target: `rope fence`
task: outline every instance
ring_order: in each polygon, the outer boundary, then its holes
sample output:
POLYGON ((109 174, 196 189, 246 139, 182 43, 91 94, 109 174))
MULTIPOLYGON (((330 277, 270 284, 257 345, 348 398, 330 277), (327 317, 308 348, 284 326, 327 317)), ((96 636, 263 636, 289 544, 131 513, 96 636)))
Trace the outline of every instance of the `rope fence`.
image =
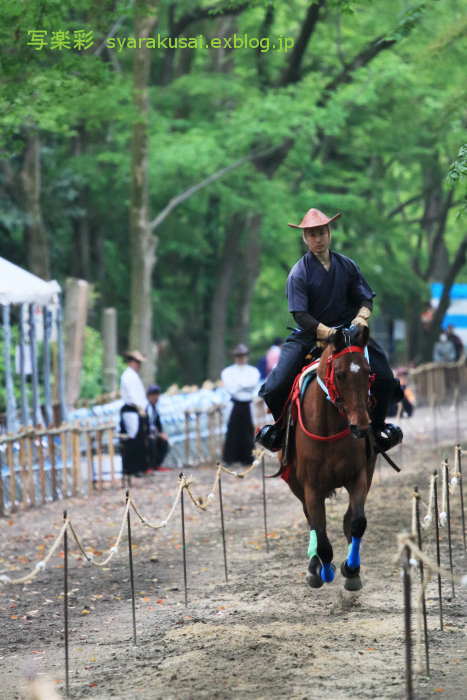
MULTIPOLYGON (((417 486, 412 492, 411 532, 399 535, 397 552, 394 561, 400 562, 404 589, 404 611, 406 666, 406 699, 413 700, 412 659, 412 594, 415 589, 415 608, 416 622, 415 645, 416 656, 414 669, 417 674, 430 675, 428 614, 426 602, 427 589, 436 575, 438 583, 438 601, 441 631, 443 627, 443 605, 447 597, 441 582, 450 583, 452 593, 448 601, 454 599, 456 586, 467 585, 467 577, 454 574, 453 557, 457 554, 456 543, 453 544, 453 527, 458 535, 459 525, 462 530, 463 551, 466 551, 465 519, 463 493, 462 456, 467 453, 459 444, 454 447, 453 469, 449 468, 448 460, 443 460, 440 475, 436 469, 430 477, 427 503, 423 500, 417 486), (440 548, 440 528, 447 533, 440 548), (441 479, 441 499, 437 499, 441 479), (430 551, 435 547, 436 560, 430 551), (422 506, 425 512, 423 517, 419 514, 422 506)), ((70 533, 79 551, 87 563, 102 569, 107 566, 119 552, 127 528, 127 534, 131 588, 133 640, 136 645, 136 615, 130 513, 134 514, 143 526, 156 530, 166 527, 180 506, 185 605, 188 601, 188 583, 184 501, 185 490, 193 506, 201 512, 208 512, 218 493, 224 561, 225 580, 228 581, 228 571, 222 489, 222 475, 243 479, 260 466, 262 470, 263 498, 265 533, 265 549, 268 550, 264 461, 264 451, 256 453, 254 462, 242 471, 235 471, 217 461, 212 483, 206 494, 200 495, 195 492, 195 480, 180 473, 172 504, 165 518, 155 522, 145 516, 128 489, 117 535, 112 546, 97 559, 84 543, 71 519, 65 512, 63 523, 45 557, 27 574, 19 578, 11 578, 7 575, 0 576, 0 585, 15 585, 28 583, 40 574, 63 542, 65 575, 64 580, 67 587, 68 555, 67 533, 70 533)), ((67 687, 68 683, 68 625, 66 625, 65 644, 67 687)), ((65 597, 65 615, 68 616, 67 601, 65 597)))
POLYGON ((432 579, 436 574, 437 582, 439 617, 439 630, 443 631, 443 609, 444 605, 442 579, 451 585, 451 595, 448 601, 454 601, 456 594, 455 585, 467 585, 467 575, 455 575, 453 561, 456 550, 452 529, 460 525, 463 556, 467 551, 466 540, 462 466, 462 456, 467 453, 458 443, 454 448, 453 468, 450 470, 448 459, 443 460, 441 466, 441 498, 439 504, 438 497, 439 474, 436 469, 431 476, 429 484, 428 503, 424 504, 417 487, 413 489, 411 507, 411 531, 400 534, 398 538, 398 548, 394 563, 400 563, 403 585, 403 598, 404 604, 406 700, 414 699, 412 671, 412 631, 411 627, 412 607, 412 589, 418 585, 416 593, 416 632, 415 641, 416 659, 414 669, 417 674, 430 676, 429 647, 429 635, 427 619, 426 592, 432 579), (444 557, 447 561, 447 566, 441 565, 440 528, 445 528, 447 535, 443 538, 444 550, 444 557), (435 549, 436 561, 425 551, 424 546, 435 549), (426 511, 422 521, 420 515, 420 504, 425 505, 426 511), (425 542, 423 547, 422 529, 425 533, 425 542))

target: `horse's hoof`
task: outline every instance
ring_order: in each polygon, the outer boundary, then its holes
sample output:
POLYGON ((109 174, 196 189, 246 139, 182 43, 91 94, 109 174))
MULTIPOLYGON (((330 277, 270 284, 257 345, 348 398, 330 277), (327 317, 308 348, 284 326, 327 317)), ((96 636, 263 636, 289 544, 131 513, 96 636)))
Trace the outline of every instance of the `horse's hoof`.
POLYGON ((323 582, 320 576, 315 574, 307 573, 306 577, 306 581, 311 588, 319 588, 323 586, 323 582))
POLYGON ((321 580, 325 583, 330 583, 334 580, 336 568, 334 564, 325 564, 321 566, 320 573, 321 580))
POLYGON ((344 586, 345 590, 350 591, 358 591, 362 589, 362 584, 360 576, 359 575, 355 577, 350 579, 345 579, 344 586))
POLYGON ((320 588, 324 583, 320 575, 321 565, 321 561, 317 556, 313 556, 309 562, 307 575, 306 580, 310 587, 315 588, 320 588))
POLYGON ((360 567, 352 569, 348 566, 345 560, 341 565, 341 574, 345 579, 344 584, 344 588, 349 591, 357 591, 362 588, 362 584, 360 576, 360 567))

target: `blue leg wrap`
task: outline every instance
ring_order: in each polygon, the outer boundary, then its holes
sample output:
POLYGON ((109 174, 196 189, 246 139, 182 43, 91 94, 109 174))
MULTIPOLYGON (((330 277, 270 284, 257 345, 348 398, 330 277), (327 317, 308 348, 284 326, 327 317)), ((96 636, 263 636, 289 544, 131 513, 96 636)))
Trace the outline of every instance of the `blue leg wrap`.
POLYGON ((323 582, 328 583, 332 582, 334 579, 335 575, 335 571, 333 566, 329 563, 330 564, 324 564, 321 566, 320 573, 321 578, 323 582))
POLYGON ((350 568, 355 569, 360 566, 360 548, 361 538, 355 537, 353 535, 351 544, 349 544, 347 560, 347 566, 350 568))

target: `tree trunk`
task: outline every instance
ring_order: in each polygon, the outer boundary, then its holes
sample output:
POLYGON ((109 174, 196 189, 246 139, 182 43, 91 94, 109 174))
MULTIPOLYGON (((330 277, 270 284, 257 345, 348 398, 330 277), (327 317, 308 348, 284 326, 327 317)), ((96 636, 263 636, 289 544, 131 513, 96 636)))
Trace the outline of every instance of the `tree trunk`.
POLYGON ((444 175, 439 162, 439 157, 437 153, 422 165, 425 196, 424 209, 421 225, 423 229, 427 234, 430 254, 424 278, 430 281, 443 281, 449 267, 449 256, 444 237, 448 212, 452 202, 452 190, 445 196, 443 190, 444 175))
MULTIPOLYGON (((136 115, 133 127, 131 152, 132 156, 130 224, 130 304, 131 320, 129 337, 131 348, 140 350, 147 358, 142 370, 143 381, 147 383, 153 381, 155 369, 155 355, 152 340, 152 301, 151 297, 152 275, 156 260, 156 251, 157 239, 151 232, 149 221, 148 146, 149 102, 148 88, 151 51, 145 47, 134 51, 133 74, 133 98, 136 115)), ((135 36, 151 36, 156 19, 155 14, 149 16, 145 3, 141 0, 135 0, 135 36)))
POLYGON ((260 264, 261 242, 259 235, 261 224, 261 215, 256 214, 248 216, 246 221, 242 255, 239 259, 241 267, 241 277, 239 287, 239 302, 237 307, 236 334, 235 342, 241 342, 248 345, 250 328, 251 306, 255 286, 260 270, 260 264))
POLYGON ((450 305, 450 296, 451 290, 457 276, 465 265, 467 252, 467 236, 465 236, 458 248, 455 255, 446 272, 443 281, 443 289, 438 306, 434 314, 431 326, 422 349, 422 360, 428 362, 432 360, 433 350, 434 345, 439 335, 444 317, 450 305))
POLYGON ((21 175, 24 197, 24 204, 26 215, 26 239, 28 268, 33 273, 45 279, 50 279, 50 271, 49 250, 46 231, 43 222, 40 198, 41 192, 40 140, 37 130, 30 128, 25 131, 26 139, 26 150, 21 175))
MULTIPOLYGON (((72 273, 74 277, 91 281, 91 258, 90 247, 89 218, 86 206, 86 201, 87 187, 84 183, 80 183, 79 191, 77 197, 76 203, 80 212, 72 218, 73 234, 73 246, 71 262, 72 273)), ((83 148, 82 129, 80 128, 77 133, 74 145, 74 155, 78 157, 82 156, 83 148)))
POLYGON ((240 228, 243 218, 235 215, 231 220, 231 224, 226 231, 222 254, 219 262, 218 273, 211 306, 208 369, 208 377, 213 380, 218 379, 219 375, 225 364, 226 324, 228 304, 239 245, 240 233, 240 228))
POLYGON ((69 278, 66 283, 64 322, 65 338, 65 352, 66 364, 65 368, 66 378, 66 402, 68 407, 72 407, 79 397, 80 389, 80 378, 83 356, 85 331, 88 307, 89 293, 89 284, 83 280, 69 278))

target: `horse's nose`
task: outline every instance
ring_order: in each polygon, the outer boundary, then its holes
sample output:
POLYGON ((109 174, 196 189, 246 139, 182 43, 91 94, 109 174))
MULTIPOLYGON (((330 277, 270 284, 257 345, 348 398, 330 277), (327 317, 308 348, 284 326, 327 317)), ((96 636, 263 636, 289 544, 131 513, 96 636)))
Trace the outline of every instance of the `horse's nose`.
POLYGON ((368 428, 360 428, 356 425, 351 424, 353 425, 350 425, 350 429, 353 436, 353 437, 358 438, 362 438, 366 436, 368 432, 368 428))

